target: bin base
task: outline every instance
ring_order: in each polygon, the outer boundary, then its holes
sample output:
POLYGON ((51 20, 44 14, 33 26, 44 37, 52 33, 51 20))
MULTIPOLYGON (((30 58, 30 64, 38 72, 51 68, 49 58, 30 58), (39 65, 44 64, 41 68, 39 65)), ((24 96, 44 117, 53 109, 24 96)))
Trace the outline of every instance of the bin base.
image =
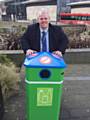
POLYGON ((58 120, 60 111, 61 97, 62 93, 62 89, 63 85, 62 84, 60 85, 35 85, 36 84, 32 85, 26 84, 26 104, 27 102, 26 107, 27 105, 26 109, 27 119, 25 120, 37 120, 35 119, 40 120, 58 120))

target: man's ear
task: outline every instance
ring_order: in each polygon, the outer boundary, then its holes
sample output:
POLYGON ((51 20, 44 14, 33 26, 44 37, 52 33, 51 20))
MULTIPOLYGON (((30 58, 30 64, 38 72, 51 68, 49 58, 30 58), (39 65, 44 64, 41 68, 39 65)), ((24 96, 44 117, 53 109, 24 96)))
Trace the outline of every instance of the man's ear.
POLYGON ((50 21, 50 16, 48 16, 48 20, 50 21))
POLYGON ((50 18, 49 16, 49 20, 50 22, 50 18))
POLYGON ((39 22, 39 17, 37 17, 37 21, 39 22))

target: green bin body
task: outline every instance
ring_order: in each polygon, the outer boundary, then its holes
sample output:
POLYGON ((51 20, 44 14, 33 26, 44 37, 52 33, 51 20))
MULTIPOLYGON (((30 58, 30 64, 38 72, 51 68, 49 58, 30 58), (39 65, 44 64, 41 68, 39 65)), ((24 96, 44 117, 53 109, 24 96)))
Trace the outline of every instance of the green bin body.
POLYGON ((58 120, 59 118, 60 109, 61 99, 63 83, 64 75, 64 69, 66 66, 62 58, 57 58, 53 55, 49 53, 43 52, 41 52, 29 58, 26 58, 25 62, 24 63, 26 70, 26 80, 25 78, 26 86, 26 120, 58 120))

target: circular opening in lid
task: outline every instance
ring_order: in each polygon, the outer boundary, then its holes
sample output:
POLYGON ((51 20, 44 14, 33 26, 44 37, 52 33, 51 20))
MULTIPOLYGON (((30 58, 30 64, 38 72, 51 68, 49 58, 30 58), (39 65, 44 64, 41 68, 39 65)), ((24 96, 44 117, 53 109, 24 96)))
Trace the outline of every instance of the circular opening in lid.
POLYGON ((51 72, 49 70, 45 69, 43 70, 41 70, 40 73, 40 77, 43 78, 49 78, 51 76, 51 72))

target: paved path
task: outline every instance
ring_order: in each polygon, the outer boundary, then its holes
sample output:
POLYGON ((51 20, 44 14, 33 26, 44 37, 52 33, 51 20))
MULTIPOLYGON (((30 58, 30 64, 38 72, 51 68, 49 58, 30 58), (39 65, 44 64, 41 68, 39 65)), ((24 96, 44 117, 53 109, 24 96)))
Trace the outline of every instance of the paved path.
MULTIPOLYGON (((90 120, 90 66, 89 64, 81 65, 83 64, 79 65, 68 65, 68 68, 66 69, 65 76, 63 92, 62 99, 61 111, 60 115, 59 120, 90 120)), ((21 86, 20 84, 20 89, 19 93, 13 96, 6 102, 5 109, 5 113, 4 120, 25 120, 25 105, 24 107, 25 101, 25 97, 23 81, 21 86)), ((24 69, 22 69, 21 72, 21 79, 24 80, 24 69)))
POLYGON ((74 64, 69 64, 69 66, 68 64, 65 72, 65 76, 67 77, 70 76, 68 77, 73 77, 73 78, 77 76, 78 77, 82 76, 83 77, 88 77, 86 76, 90 77, 90 64, 76 64, 72 65, 74 64))

